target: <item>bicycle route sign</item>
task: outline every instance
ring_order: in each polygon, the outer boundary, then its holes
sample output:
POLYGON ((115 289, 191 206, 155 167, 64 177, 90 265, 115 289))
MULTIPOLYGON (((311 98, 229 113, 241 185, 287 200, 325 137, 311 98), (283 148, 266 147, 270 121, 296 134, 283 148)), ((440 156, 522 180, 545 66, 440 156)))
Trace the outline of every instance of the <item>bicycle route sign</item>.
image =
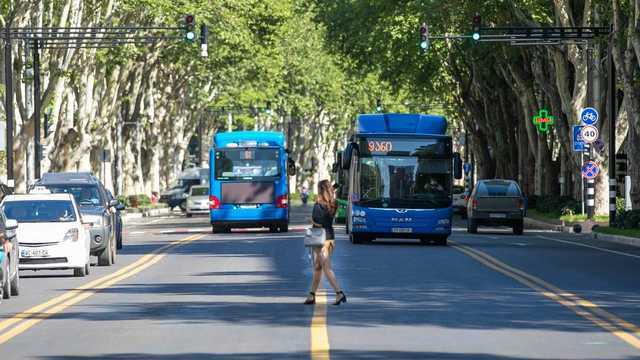
POLYGON ((595 108, 591 107, 586 107, 588 108, 584 108, 581 112, 580 117, 581 122, 585 125, 595 125, 598 121, 599 117, 599 113, 598 112, 595 108))
POLYGON ((582 177, 586 179, 594 179, 599 175, 600 171, 598 164, 591 160, 584 163, 581 169, 582 177))

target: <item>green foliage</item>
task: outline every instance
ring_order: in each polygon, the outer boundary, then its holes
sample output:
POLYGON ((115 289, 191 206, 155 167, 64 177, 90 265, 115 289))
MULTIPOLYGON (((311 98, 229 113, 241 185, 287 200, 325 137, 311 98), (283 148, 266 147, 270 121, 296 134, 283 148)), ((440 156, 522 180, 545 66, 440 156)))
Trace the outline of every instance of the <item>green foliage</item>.
POLYGON ((626 229, 640 229, 640 210, 632 210, 621 213, 617 218, 617 222, 616 223, 618 227, 626 229))

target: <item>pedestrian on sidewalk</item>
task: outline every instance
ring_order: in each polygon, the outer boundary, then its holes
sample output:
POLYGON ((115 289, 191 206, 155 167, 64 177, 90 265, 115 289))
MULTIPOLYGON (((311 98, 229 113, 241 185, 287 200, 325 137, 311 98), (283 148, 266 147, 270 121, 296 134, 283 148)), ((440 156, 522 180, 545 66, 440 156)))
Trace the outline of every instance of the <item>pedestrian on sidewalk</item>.
POLYGON ((324 228, 326 235, 326 240, 323 246, 312 249, 312 257, 314 268, 311 290, 309 295, 303 303, 308 305, 316 303, 315 297, 323 272, 336 293, 336 297, 334 305, 339 305, 347 302, 347 297, 341 289, 331 266, 331 256, 335 248, 335 234, 333 226, 333 221, 337 208, 334 190, 328 180, 321 180, 318 185, 318 190, 316 200, 312 212, 312 221, 313 227, 324 228))

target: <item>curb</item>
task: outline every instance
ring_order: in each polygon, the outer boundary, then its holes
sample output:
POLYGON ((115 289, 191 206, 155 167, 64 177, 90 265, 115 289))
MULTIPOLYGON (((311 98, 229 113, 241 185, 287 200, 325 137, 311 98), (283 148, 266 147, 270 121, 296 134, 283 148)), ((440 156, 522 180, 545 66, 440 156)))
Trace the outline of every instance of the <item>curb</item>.
POLYGON ((546 229, 562 232, 573 233, 573 227, 555 224, 550 223, 528 217, 524 218, 525 225, 530 226, 546 229))
POLYGON ((640 238, 626 237, 628 236, 613 235, 594 232, 593 231, 592 235, 594 239, 622 244, 640 247, 640 238))
POLYGON ((153 217, 169 215, 172 212, 167 208, 160 208, 158 209, 151 209, 140 212, 126 213, 122 216, 123 220, 133 219, 137 219, 145 217, 153 217))

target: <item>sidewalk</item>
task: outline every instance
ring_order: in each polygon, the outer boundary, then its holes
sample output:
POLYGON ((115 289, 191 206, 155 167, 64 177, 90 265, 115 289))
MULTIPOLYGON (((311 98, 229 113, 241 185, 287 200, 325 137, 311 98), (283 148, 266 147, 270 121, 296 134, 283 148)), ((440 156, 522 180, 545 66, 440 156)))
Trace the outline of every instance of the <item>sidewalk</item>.
MULTIPOLYGON (((525 225, 530 228, 545 229, 568 233, 574 233, 572 226, 564 226, 560 224, 555 224, 549 221, 546 221, 538 218, 526 217, 525 219, 525 225)), ((591 236, 595 239, 603 241, 640 247, 640 239, 626 236, 614 235, 592 232, 591 236)))

